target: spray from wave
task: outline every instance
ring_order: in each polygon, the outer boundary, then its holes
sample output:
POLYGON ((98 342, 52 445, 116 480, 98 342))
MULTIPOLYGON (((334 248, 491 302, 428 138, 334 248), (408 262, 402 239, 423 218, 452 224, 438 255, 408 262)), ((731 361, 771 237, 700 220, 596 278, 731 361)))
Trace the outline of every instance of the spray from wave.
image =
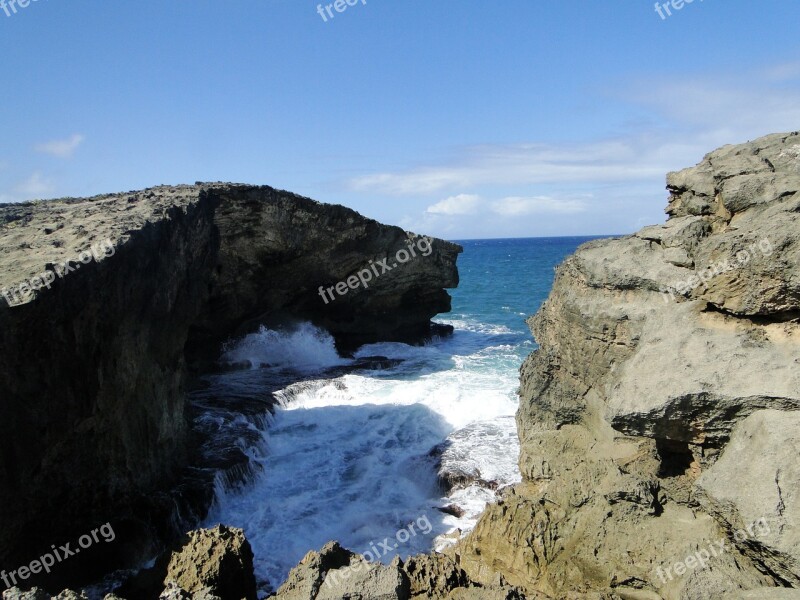
POLYGON ((294 370, 309 371, 338 366, 346 365, 349 361, 340 357, 336 350, 333 337, 327 332, 305 321, 288 330, 271 330, 262 325, 258 332, 250 334, 235 342, 230 342, 223 347, 223 353, 220 360, 225 363, 243 365, 247 365, 254 369, 261 368, 290 368, 294 370))

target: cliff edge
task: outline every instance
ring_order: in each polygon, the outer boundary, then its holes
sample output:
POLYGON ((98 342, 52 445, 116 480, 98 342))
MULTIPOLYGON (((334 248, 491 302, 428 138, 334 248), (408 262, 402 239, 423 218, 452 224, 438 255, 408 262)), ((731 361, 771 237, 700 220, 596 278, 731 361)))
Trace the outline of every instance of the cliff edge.
POLYGON ((349 209, 325 204, 272 188, 229 184, 201 184, 163 187, 120 194, 0 206, 0 421, 4 431, 0 441, 0 565, 12 568, 108 522, 121 542, 87 550, 60 569, 64 584, 140 560, 154 551, 153 543, 169 526, 201 517, 206 506, 178 485, 189 468, 189 423, 186 406, 187 373, 216 358, 223 340, 253 331, 262 323, 280 324, 305 319, 327 328, 344 350, 369 341, 421 339, 434 333, 430 318, 451 308, 447 288, 456 287, 458 245, 418 236, 368 219, 349 209))
POLYGON ((455 553, 468 574, 477 581, 487 581, 498 571, 512 584, 556 598, 617 598, 637 600, 692 600, 747 597, 782 598, 774 587, 800 587, 800 241, 800 133, 774 135, 711 152, 698 166, 667 175, 669 221, 623 238, 597 241, 584 245, 560 266, 550 298, 528 322, 540 347, 522 365, 518 423, 523 481, 487 512, 455 553))

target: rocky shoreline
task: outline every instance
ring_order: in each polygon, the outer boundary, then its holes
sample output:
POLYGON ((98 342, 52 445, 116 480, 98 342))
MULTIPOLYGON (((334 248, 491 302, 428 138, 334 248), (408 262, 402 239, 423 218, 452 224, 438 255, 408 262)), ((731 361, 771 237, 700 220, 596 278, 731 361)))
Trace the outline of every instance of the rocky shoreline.
MULTIPOLYGON (((543 598, 579 600, 691 600, 800 598, 800 312, 800 133, 770 135, 746 144, 724 147, 708 155, 698 166, 668 175, 669 221, 626 237, 588 243, 559 267, 551 296, 529 323, 540 348, 522 366, 518 417, 523 483, 506 490, 501 501, 488 507, 474 531, 443 555, 420 557, 376 569, 382 577, 407 583, 396 589, 386 586, 373 598, 543 598), (428 565, 423 586, 409 572, 420 559, 428 565)), ((276 595, 281 600, 328 598, 308 584, 326 577, 317 555, 309 556, 276 595)), ((340 590, 337 598, 351 597, 380 576, 371 571, 340 590)))
MULTIPOLYGON (((443 553, 417 556, 382 566, 331 543, 305 557, 275 594, 276 600, 370 599, 535 600, 775 600, 800 597, 800 247, 800 133, 774 135, 712 152, 696 166, 667 176, 669 221, 629 236, 587 243, 560 266, 549 298, 529 323, 539 347, 522 365, 518 418, 523 483, 504 490, 500 501, 488 507, 473 531, 443 553)), ((253 598, 252 555, 241 531, 224 528, 194 532, 161 559, 150 576, 150 592, 120 590, 120 597, 147 597, 160 588, 162 598, 253 598)), ((410 273, 405 285, 430 290, 413 294, 426 299, 427 319, 444 307, 443 288, 455 284, 456 246, 436 242, 439 269, 427 274, 410 273)), ((213 315, 236 314, 243 327, 248 311, 212 286, 217 302, 207 305, 185 339, 197 339, 200 346, 234 326, 217 322, 213 315)), ((219 278, 226 286, 239 284, 243 296, 259 297, 236 273, 255 273, 256 261, 230 259, 219 278)), ((324 322, 349 344, 359 337, 334 321, 324 322)), ((340 273, 357 268, 364 257, 354 252, 340 273)), ((199 253, 195 258, 213 273, 215 261, 199 253)), ((471 474, 444 475, 455 484, 471 474)), ((40 598, 12 591, 6 597, 40 598)), ((399 331, 377 327, 384 336, 399 331)), ((352 310, 375 310, 369 303, 352 310)), ((385 247, 387 238, 372 232, 385 247)))
POLYGON ((0 418, 7 430, 0 440, 0 565, 13 568, 47 552, 53 544, 74 540, 104 523, 111 523, 120 542, 85 547, 79 555, 25 581, 55 587, 85 584, 113 570, 140 565, 204 517, 212 497, 214 472, 222 467, 233 477, 244 475, 246 458, 225 447, 205 456, 203 432, 191 427, 196 408, 186 399, 196 377, 214 365, 223 341, 254 331, 261 323, 284 324, 307 320, 331 331, 341 352, 370 341, 416 341, 443 332, 431 324, 432 317, 451 308, 447 289, 458 285, 456 259, 461 247, 441 240, 427 240, 425 254, 371 281, 368 294, 347 286, 349 293, 325 304, 317 290, 346 281, 371 261, 382 261, 420 243, 421 237, 368 219, 345 207, 327 205, 273 188, 230 184, 198 184, 186 186, 167 186, 122 194, 0 206, 0 353, 5 359, 0 370, 0 418))
POLYGON ((624 238, 588 243, 560 267, 549 299, 529 323, 540 347, 521 367, 521 402, 518 415, 523 481, 503 502, 489 508, 472 534, 458 548, 455 554, 469 575, 481 582, 498 572, 528 592, 543 592, 552 597, 688 600, 747 597, 746 590, 763 599, 789 597, 773 587, 800 587, 800 471, 797 421, 800 416, 800 272, 800 201, 799 134, 778 134, 711 152, 698 166, 668 175, 669 221, 624 238), (723 539, 725 549, 705 568, 700 564, 710 543, 723 539), (664 292, 676 283, 697 277, 699 285, 686 286, 665 301, 664 292), (706 268, 723 260, 736 265, 707 277, 706 268), (766 524, 762 529, 741 535, 756 523, 766 524))

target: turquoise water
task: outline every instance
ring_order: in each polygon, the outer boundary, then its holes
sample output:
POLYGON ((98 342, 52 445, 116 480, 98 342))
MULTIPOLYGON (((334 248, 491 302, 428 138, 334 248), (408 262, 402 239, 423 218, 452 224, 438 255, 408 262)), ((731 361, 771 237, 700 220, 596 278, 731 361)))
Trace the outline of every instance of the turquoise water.
POLYGON ((464 252, 459 258, 460 285, 453 294, 452 312, 434 320, 455 326, 454 334, 419 347, 386 342, 362 347, 353 358, 337 356, 330 335, 308 324, 285 331, 261 330, 230 347, 222 359, 237 363, 248 361, 256 366, 250 372, 216 376, 213 390, 240 386, 244 376, 256 388, 271 369, 288 383, 275 394, 281 405, 275 416, 246 423, 259 440, 254 445, 251 435, 242 436, 241 448, 262 469, 247 486, 230 488, 220 484, 215 505, 206 525, 222 522, 244 528, 254 550, 257 574, 263 591, 276 587, 307 552, 335 539, 355 551, 383 561, 444 547, 471 529, 487 503, 496 498, 496 488, 519 482, 518 445, 514 415, 517 407, 518 371, 522 361, 535 347, 524 320, 544 302, 552 284, 555 266, 588 238, 539 238, 474 241, 463 241, 464 252), (438 461, 432 449, 443 448, 446 468, 473 475, 480 481, 444 496, 437 482, 438 461), (395 361, 370 368, 367 358, 381 356, 395 361), (437 510, 454 504, 464 512, 458 517, 437 510))

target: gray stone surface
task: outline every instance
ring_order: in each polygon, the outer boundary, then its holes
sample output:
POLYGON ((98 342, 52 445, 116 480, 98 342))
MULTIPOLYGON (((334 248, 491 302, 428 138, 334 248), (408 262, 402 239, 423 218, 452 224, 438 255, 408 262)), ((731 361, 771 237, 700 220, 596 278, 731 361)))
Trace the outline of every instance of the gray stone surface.
POLYGON ((744 552, 765 563, 771 572, 780 574, 784 580, 800 587, 800 411, 791 412, 764 410, 755 413, 736 426, 730 441, 717 461, 696 481, 701 501, 705 509, 725 523, 730 529, 743 532, 740 546, 744 552), (756 535, 747 535, 752 530, 756 535))
POLYGON ((166 588, 162 596, 181 598, 181 589, 195 598, 203 597, 210 600, 214 597, 256 600, 256 583, 254 575, 252 550, 242 530, 220 525, 211 529, 200 529, 189 533, 186 542, 180 550, 172 553, 167 568, 167 572, 164 581, 166 588))
POLYGON ((797 472, 800 462, 795 433, 800 402, 800 291, 798 276, 800 233, 799 163, 800 133, 778 134, 711 152, 698 166, 668 175, 669 220, 625 238, 588 242, 560 266, 550 296, 529 323, 539 346, 521 368, 521 401, 517 416, 523 482, 486 511, 473 532, 449 552, 472 580, 487 584, 498 572, 527 593, 544 593, 553 598, 639 598, 671 600, 719 600, 746 591, 798 583, 797 472), (764 540, 733 541, 738 529, 769 513, 777 524, 764 540), (674 568, 720 540, 728 540, 728 549, 701 568, 695 565, 676 577, 674 568))
POLYGON ((730 600, 800 600, 800 589, 761 588, 757 590, 742 591, 733 593, 729 595, 730 600))

